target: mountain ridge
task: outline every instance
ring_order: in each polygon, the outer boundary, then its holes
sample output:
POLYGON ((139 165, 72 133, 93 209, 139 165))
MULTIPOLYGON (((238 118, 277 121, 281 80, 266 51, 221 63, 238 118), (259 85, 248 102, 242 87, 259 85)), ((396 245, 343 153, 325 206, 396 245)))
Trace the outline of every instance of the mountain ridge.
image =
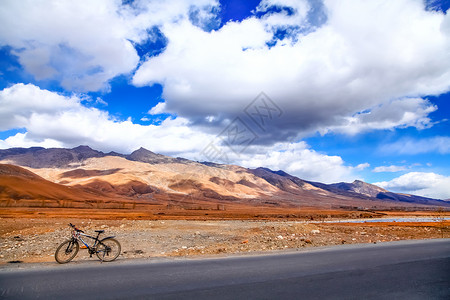
POLYGON ((15 148, 0 150, 0 162, 24 167, 52 182, 65 185, 82 187, 101 192, 115 193, 127 197, 144 197, 148 199, 162 197, 174 198, 181 197, 211 201, 229 201, 250 203, 256 205, 260 203, 272 203, 272 205, 303 206, 368 206, 425 205, 446 206, 450 204, 441 200, 411 195, 393 193, 371 184, 356 180, 351 183, 342 183, 327 184, 304 180, 280 170, 275 171, 262 167, 252 169, 231 165, 226 165, 209 162, 197 162, 182 158, 175 158, 155 153, 142 147, 127 155, 112 152, 106 153, 92 149, 88 146, 79 146, 71 149, 31 147, 32 148, 15 148))

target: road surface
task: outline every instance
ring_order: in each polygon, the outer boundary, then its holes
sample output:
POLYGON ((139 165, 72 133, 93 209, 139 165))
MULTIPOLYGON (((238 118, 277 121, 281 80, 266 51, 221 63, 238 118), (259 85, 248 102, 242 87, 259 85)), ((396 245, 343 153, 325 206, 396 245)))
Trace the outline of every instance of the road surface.
POLYGON ((19 265, 17 269, 3 267, 0 271, 0 299, 7 299, 450 299, 450 239, 437 240, 411 241, 375 244, 336 246, 304 251, 265 255, 245 255, 222 258, 165 260, 124 260, 101 264, 96 260, 80 263, 72 263, 65 265, 38 265, 24 267, 19 265))

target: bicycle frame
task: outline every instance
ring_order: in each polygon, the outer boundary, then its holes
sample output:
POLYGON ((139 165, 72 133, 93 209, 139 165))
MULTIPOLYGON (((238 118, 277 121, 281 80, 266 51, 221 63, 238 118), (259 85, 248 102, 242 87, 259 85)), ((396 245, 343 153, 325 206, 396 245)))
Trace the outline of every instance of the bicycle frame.
MULTIPOLYGON (((91 258, 92 256, 92 255, 96 253, 96 249, 99 244, 101 244, 101 239, 100 241, 99 237, 102 232, 98 232, 96 237, 91 236, 84 233, 75 229, 72 232, 72 238, 74 242, 78 240, 84 244, 87 248, 91 258), (94 240, 94 243, 91 247, 82 237, 88 238, 94 240)), ((103 239, 109 238, 113 238, 115 236, 110 236, 103 239)))
POLYGON ((101 233, 98 233, 96 237, 91 236, 81 232, 78 232, 74 230, 72 234, 74 239, 76 239, 82 242, 87 248, 89 252, 93 251, 96 247, 100 240, 98 239, 101 233), (83 240, 82 236, 94 240, 94 244, 91 246, 89 246, 89 244, 83 240))

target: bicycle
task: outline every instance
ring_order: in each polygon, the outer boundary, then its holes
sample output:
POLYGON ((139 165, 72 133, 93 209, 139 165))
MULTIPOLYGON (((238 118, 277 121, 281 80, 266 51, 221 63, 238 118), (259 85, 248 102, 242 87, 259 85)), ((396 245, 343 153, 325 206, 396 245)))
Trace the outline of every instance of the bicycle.
POLYGON ((104 233, 104 230, 96 230, 97 236, 95 237, 85 234, 84 231, 79 229, 74 225, 70 223, 69 225, 72 229, 72 237, 58 246, 55 253, 55 259, 58 263, 62 264, 70 262, 77 254, 80 248, 79 241, 87 248, 91 258, 94 253, 99 258, 101 262, 109 262, 115 260, 120 255, 121 249, 120 243, 114 238, 116 236, 109 236, 100 240, 99 238, 100 234, 104 233), (83 240, 83 237, 94 240, 94 242, 91 246, 83 240))

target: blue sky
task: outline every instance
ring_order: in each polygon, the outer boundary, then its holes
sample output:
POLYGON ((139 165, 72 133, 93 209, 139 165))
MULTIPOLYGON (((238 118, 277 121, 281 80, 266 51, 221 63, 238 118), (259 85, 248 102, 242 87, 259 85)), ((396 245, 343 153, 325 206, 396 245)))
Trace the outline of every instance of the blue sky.
POLYGON ((0 3, 0 148, 41 146, 46 147, 73 147, 83 144, 99 150, 129 153, 141 146, 158 153, 198 160, 232 163, 252 168, 262 166, 276 170, 280 169, 304 179, 329 183, 361 179, 394 191, 445 199, 450 198, 450 19, 447 13, 449 1, 402 0, 396 1, 379 0, 373 1, 351 0, 335 1, 301 0, 223 1, 209 0, 60 2, 56 1, 7 1, 0 3))

